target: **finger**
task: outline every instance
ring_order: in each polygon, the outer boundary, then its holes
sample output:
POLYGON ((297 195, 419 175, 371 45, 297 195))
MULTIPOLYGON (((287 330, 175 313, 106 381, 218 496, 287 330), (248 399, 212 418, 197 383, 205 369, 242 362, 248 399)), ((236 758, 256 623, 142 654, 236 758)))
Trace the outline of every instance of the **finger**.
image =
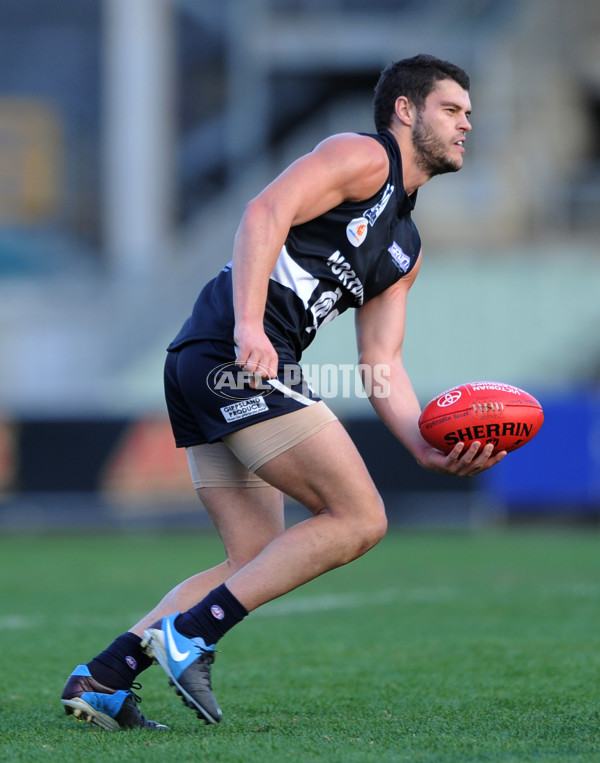
POLYGON ((504 459, 507 454, 507 451, 502 451, 495 454, 490 458, 486 464, 486 469, 497 464, 504 459))
POLYGON ((273 361, 271 357, 260 353, 252 353, 247 360, 243 367, 244 370, 254 373, 258 379, 265 378, 272 378, 277 375, 277 356, 275 356, 275 361, 273 361))
POLYGON ((262 382, 264 377, 258 372, 254 372, 248 383, 251 389, 256 389, 262 386, 262 382))
POLYGON ((249 353, 245 348, 242 348, 237 345, 234 345, 235 357, 237 365, 243 368, 248 359, 249 353))
POLYGON ((477 455, 481 447, 481 443, 478 441, 474 441, 464 453, 462 456, 461 461, 462 465, 469 465, 473 462, 477 455))
POLYGON ((487 443, 483 448, 477 455, 476 459, 475 459, 478 463, 487 461, 491 457, 494 447, 492 443, 487 443))
POLYGON ((276 378, 278 374, 278 354, 273 350, 265 352, 262 358, 259 370, 263 378, 276 378))
POLYGON ((245 371, 252 372, 258 372, 261 364, 260 361, 261 355, 260 351, 254 349, 240 355, 238 363, 245 371))
POLYGON ((466 476, 475 476, 497 464, 506 456, 506 450, 492 456, 494 444, 488 443, 481 452, 478 457, 473 460, 470 464, 470 470, 466 472, 466 476))
POLYGON ((454 463, 458 461, 463 451, 465 446, 464 442, 459 442, 454 447, 447 455, 447 459, 452 463, 454 463))

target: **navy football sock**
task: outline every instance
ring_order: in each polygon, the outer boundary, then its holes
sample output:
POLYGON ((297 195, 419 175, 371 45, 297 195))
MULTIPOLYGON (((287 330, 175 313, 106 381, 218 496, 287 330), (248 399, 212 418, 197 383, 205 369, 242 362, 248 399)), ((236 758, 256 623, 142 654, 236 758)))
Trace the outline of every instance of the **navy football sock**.
POLYGON ((128 632, 117 637, 109 647, 94 658, 87 666, 93 677, 102 684, 113 689, 130 689, 137 675, 150 666, 152 661, 141 648, 141 638, 134 633, 128 632))
POLYGON ((189 638, 201 636, 207 645, 213 645, 233 627, 241 621, 248 613, 244 606, 231 594, 226 585, 222 584, 211 592, 198 604, 178 616, 175 620, 175 626, 180 633, 189 638))

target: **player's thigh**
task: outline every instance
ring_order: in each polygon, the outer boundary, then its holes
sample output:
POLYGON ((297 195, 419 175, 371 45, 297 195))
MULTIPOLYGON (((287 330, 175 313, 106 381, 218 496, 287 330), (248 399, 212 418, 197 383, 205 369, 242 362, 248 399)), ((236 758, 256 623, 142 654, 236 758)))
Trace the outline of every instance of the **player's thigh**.
POLYGON ((191 477, 196 491, 224 544, 229 561, 235 566, 241 566, 253 558, 275 537, 284 530, 283 501, 280 491, 266 483, 253 473, 221 442, 189 446, 186 451, 191 477))
POLYGON ((259 468, 256 473, 264 480, 304 505, 314 513, 326 510, 335 515, 362 517, 367 515, 382 516, 384 511, 382 501, 363 460, 353 442, 340 422, 336 420, 328 423, 324 428, 298 444, 277 455, 259 468))
POLYGON ((244 488, 240 487, 211 487, 197 488, 197 493, 222 541, 229 561, 236 567, 242 566, 259 554, 267 545, 285 529, 283 501, 283 496, 277 488, 267 484, 263 487, 244 488))

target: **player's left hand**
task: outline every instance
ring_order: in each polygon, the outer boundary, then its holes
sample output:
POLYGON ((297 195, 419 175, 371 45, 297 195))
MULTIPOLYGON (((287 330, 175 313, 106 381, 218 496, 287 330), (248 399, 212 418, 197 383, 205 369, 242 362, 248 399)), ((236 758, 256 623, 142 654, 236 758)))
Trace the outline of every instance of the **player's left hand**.
POLYGON ((435 472, 458 477, 471 477, 475 476, 499 463, 507 455, 506 450, 492 455, 493 445, 488 443, 482 448, 480 442, 476 441, 464 452, 464 443, 460 442, 446 455, 431 447, 420 457, 420 462, 423 467, 435 472))

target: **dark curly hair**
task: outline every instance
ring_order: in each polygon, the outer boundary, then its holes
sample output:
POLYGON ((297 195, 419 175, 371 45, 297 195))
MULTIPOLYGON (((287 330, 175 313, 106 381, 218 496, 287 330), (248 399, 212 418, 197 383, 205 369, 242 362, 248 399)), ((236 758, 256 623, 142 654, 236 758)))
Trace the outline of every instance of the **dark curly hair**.
POLYGON ((421 54, 413 57, 400 60, 389 64, 382 72, 375 88, 375 94, 373 103, 375 124, 377 132, 390 126, 397 98, 403 96, 409 99, 418 109, 422 108, 426 98, 439 80, 450 79, 458 83, 463 89, 468 91, 470 87, 470 78, 463 69, 447 61, 441 60, 431 55, 421 54))

